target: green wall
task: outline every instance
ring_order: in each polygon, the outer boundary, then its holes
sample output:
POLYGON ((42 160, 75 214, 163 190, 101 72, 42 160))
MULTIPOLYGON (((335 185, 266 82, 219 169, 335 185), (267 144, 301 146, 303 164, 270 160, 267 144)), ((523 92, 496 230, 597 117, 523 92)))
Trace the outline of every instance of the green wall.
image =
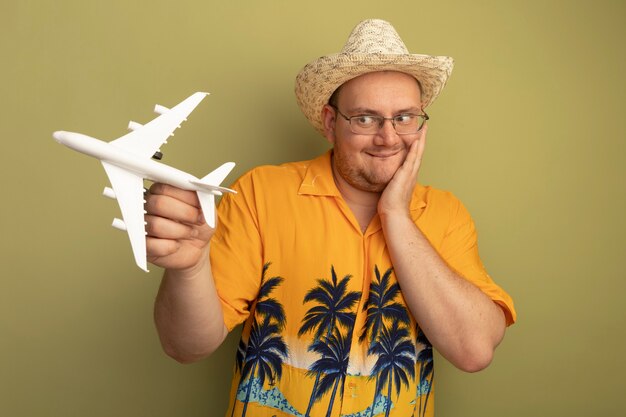
POLYGON ((478 225, 482 257, 493 277, 515 297, 520 322, 510 329, 491 367, 479 374, 465 374, 438 360, 437 416, 625 416, 623 375, 626 371, 625 269, 626 159, 625 144, 626 5, 624 1, 310 1, 167 1, 3 0, 0 5, 0 114, 2 118, 0 289, 0 416, 222 416, 225 407, 237 335, 232 335, 214 356, 198 364, 181 366, 162 354, 152 322, 152 303, 160 278, 157 267, 147 275, 134 266, 126 236, 109 227, 112 217, 119 215, 116 203, 99 196, 108 180, 97 161, 62 148, 50 138, 53 130, 71 130, 110 140, 123 134, 128 120, 149 121, 153 104, 173 105, 194 91, 212 92, 164 150, 164 162, 201 176, 226 159, 239 163, 229 181, 255 165, 310 158, 327 148, 298 111, 293 94, 293 78, 305 62, 340 49, 352 27, 362 18, 379 17, 392 21, 412 52, 455 56, 456 66, 447 88, 428 113, 432 116, 421 182, 452 190, 467 204, 478 225))

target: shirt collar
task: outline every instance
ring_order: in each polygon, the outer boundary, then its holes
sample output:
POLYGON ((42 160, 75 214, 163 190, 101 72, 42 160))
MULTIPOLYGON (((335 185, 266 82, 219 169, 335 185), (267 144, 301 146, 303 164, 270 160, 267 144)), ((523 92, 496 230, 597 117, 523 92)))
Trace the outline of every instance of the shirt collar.
POLYGON ((306 171, 304 178, 301 183, 298 192, 299 195, 334 196, 340 197, 340 195, 333 178, 331 164, 331 157, 332 149, 317 157, 311 161, 306 171))

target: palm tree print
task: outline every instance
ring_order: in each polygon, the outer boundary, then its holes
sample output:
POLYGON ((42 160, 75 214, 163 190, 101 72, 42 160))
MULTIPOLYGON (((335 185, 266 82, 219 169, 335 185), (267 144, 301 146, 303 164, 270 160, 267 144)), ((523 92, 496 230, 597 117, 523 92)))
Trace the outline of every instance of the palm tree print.
POLYGON ((282 362, 287 359, 288 353, 287 346, 282 337, 278 335, 280 330, 278 325, 270 321, 270 317, 266 316, 260 326, 256 320, 253 323, 246 352, 246 356, 242 370, 241 381, 248 379, 248 385, 242 413, 242 417, 246 415, 247 408, 253 383, 253 378, 256 376, 259 380, 262 387, 266 378, 275 379, 280 379, 282 375, 282 362))
MULTIPOLYGON (((370 291, 368 299, 363 308, 367 313, 365 325, 358 341, 362 343, 368 334, 371 336, 379 334, 384 322, 388 320, 395 320, 404 323, 409 323, 410 319, 405 305, 395 301, 400 292, 399 284, 396 282, 390 285, 390 279, 393 268, 387 269, 381 278, 377 264, 375 267, 375 280, 370 285, 370 291)), ((375 343, 373 337, 371 343, 375 343)))
POLYGON ((268 297, 274 289, 283 282, 284 278, 277 276, 267 279, 266 279, 265 275, 271 263, 267 262, 263 267, 261 285, 258 297, 257 296, 258 301, 256 305, 255 314, 262 317, 268 317, 274 320, 281 330, 283 329, 286 322, 286 315, 283 307, 277 300, 268 297))
MULTIPOLYGON (((429 397, 431 392, 434 375, 433 358, 433 352, 431 344, 422 330, 418 325, 417 328, 417 333, 416 342, 423 346, 417 357, 417 361, 420 365, 419 378, 419 382, 416 395, 419 397, 419 406, 416 400, 416 407, 418 407, 418 416, 424 416, 426 411, 429 397), (423 387, 427 387, 424 403, 422 405, 423 393, 423 387)), ((415 410, 413 414, 415 416, 415 410)))
POLYGON ((235 365, 237 371, 241 371, 245 358, 246 348, 247 347, 243 340, 244 339, 240 339, 238 344, 238 348, 237 348, 235 365))
MULTIPOLYGON (((382 276, 376 264, 374 269, 375 278, 370 285, 370 291, 368 299, 363 308, 367 313, 365 324, 359 339, 360 343, 364 341, 369 334, 370 338, 370 349, 373 347, 382 331, 386 329, 385 323, 394 322, 404 323, 407 327, 410 322, 408 311, 406 307, 403 303, 396 301, 397 297, 401 295, 399 284, 397 282, 391 283, 391 275, 394 268, 388 268, 382 276)), ((376 389, 370 413, 370 417, 373 415, 376 399, 380 392, 376 389)), ((379 382, 379 377, 376 373, 376 387, 379 382)))
MULTIPOLYGON (((236 372, 240 372, 242 371, 242 367, 246 356, 246 349, 247 347, 243 339, 240 339, 238 344, 237 353, 236 351, 235 370, 236 372)), ((234 403, 232 409, 231 413, 231 417, 235 416, 234 415, 235 409, 234 403)))
MULTIPOLYGON (((341 325, 351 335, 356 315, 353 308, 360 296, 358 291, 347 292, 347 287, 352 275, 346 275, 339 281, 332 265, 331 268, 331 280, 317 279, 317 286, 309 290, 305 296, 304 303, 315 302, 316 304, 308 310, 303 319, 303 323, 298 333, 299 337, 312 331, 316 340, 323 338, 330 340, 333 330, 341 325)), ((305 416, 309 416, 313 404, 321 398, 316 395, 321 373, 326 371, 319 369, 315 371, 316 375, 312 392, 305 416)))
MULTIPOLYGON (((391 400, 392 388, 394 385, 396 389, 396 396, 399 396, 401 385, 409 386, 409 376, 413 381, 415 378, 415 346, 409 337, 408 329, 405 327, 400 328, 398 322, 394 321, 390 329, 384 328, 374 344, 370 348, 368 353, 372 354, 376 354, 378 358, 374 367, 372 378, 376 377, 375 397, 380 394, 385 386, 387 387, 387 398, 391 400)), ((385 417, 388 417, 391 406, 391 401, 387 401, 385 413, 385 417)))
POLYGON ((266 274, 270 265, 269 261, 263 266, 261 284, 247 345, 240 340, 236 360, 237 369, 241 369, 240 387, 247 381, 248 385, 242 415, 243 417, 246 413, 254 378, 257 377, 262 388, 266 378, 274 381, 282 377, 282 365, 288 356, 288 348, 283 338, 280 334, 286 323, 286 316, 283 306, 270 296, 273 290, 283 282, 283 278, 278 276, 267 279, 266 274))
POLYGON ((348 368, 351 334, 345 337, 343 337, 338 329, 335 329, 330 337, 315 341, 309 348, 309 350, 320 354, 321 358, 314 362, 310 368, 309 374, 324 374, 320 381, 314 394, 317 401, 323 396, 332 388, 332 392, 327 412, 325 417, 330 417, 337 390, 341 385, 340 392, 344 392, 344 386, 348 368))
POLYGON ((331 266, 331 281, 319 279, 317 281, 319 285, 309 290, 305 296, 304 302, 317 302, 317 305, 309 309, 305 315, 302 325, 298 333, 299 337, 313 330, 316 339, 322 336, 330 336, 333 328, 338 324, 348 329, 352 329, 356 315, 352 308, 359 298, 360 293, 355 291, 346 294, 347 285, 352 275, 347 275, 338 282, 337 276, 333 266, 331 266))

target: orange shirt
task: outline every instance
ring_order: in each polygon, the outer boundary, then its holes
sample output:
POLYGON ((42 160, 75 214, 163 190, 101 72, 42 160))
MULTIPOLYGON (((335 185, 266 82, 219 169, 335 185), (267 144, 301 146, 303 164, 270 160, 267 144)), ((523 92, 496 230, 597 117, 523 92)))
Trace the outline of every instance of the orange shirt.
MULTIPOLYGON (((224 312, 225 323, 229 330, 244 322, 227 416, 368 416, 373 415, 408 416, 432 415, 434 402, 432 347, 409 312, 396 281, 378 216, 374 218, 364 233, 337 189, 332 177, 329 152, 313 160, 257 168, 243 175, 234 186, 238 194, 224 196, 219 208, 219 225, 210 245, 212 269, 224 312)), ((415 189, 410 208, 413 220, 449 266, 475 285, 503 308, 509 326, 516 320, 512 299, 492 281, 479 259, 474 225, 464 206, 449 193, 418 185, 415 189)))

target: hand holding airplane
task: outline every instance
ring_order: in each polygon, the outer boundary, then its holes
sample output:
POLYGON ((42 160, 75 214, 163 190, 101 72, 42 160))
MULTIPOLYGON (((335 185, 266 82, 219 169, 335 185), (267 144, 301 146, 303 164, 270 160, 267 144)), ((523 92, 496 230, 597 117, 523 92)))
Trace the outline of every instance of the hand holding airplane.
POLYGON ((108 175, 112 188, 105 187, 103 195, 117 200, 121 209, 123 220, 115 218, 112 224, 115 228, 127 231, 136 263, 141 269, 147 272, 145 215, 144 204, 144 179, 172 185, 185 190, 196 191, 207 223, 210 227, 215 228, 215 195, 234 191, 219 185, 235 166, 234 162, 227 162, 201 179, 187 173, 152 160, 161 158, 160 148, 207 94, 198 91, 171 109, 156 104, 155 112, 161 115, 144 125, 131 121, 129 125, 130 133, 108 143, 79 133, 57 131, 52 134, 56 141, 77 151, 99 159, 108 175))

